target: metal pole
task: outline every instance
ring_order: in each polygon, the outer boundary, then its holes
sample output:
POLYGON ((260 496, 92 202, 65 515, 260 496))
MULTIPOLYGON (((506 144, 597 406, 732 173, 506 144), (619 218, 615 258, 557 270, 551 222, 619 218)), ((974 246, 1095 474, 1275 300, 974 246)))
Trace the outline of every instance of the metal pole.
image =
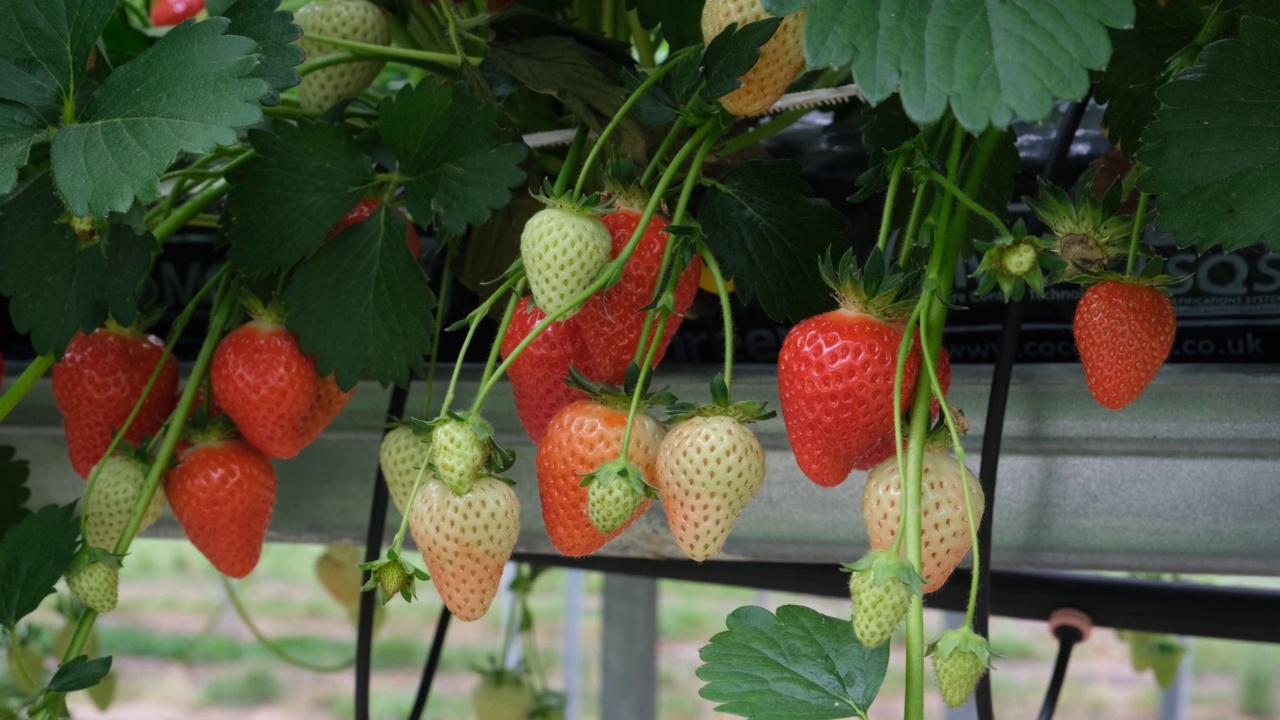
POLYGON ((566 720, 580 720, 582 705, 582 680, 581 631, 582 601, 585 571, 578 569, 569 569, 566 584, 566 603, 563 658, 564 688, 566 695, 566 720))
POLYGON ((601 720, 656 720, 656 695, 657 579, 609 574, 605 577, 604 610, 601 710, 601 720))

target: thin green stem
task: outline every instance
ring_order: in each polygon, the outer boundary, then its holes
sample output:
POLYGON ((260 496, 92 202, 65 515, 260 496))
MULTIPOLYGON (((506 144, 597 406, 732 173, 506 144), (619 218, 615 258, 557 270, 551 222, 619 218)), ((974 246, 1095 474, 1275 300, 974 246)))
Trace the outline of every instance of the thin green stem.
POLYGON ((568 186, 572 171, 577 164, 580 154, 589 134, 589 127, 584 124, 579 126, 566 154, 564 162, 557 176, 553 190, 553 196, 557 198, 563 196, 568 186))
MULTIPOLYGON (((935 355, 927 352, 923 354, 923 361, 933 395, 938 401, 951 437, 957 461, 961 468, 965 511, 972 547, 971 584, 964 627, 971 629, 979 586, 980 556, 977 540, 978 524, 973 511, 970 484, 970 475, 965 463, 963 444, 950 406, 947 402, 937 373, 935 355)), ((921 314, 921 335, 930 336, 927 320, 929 312, 921 314)))
POLYGON ((951 180, 934 170, 930 169, 929 174, 930 179, 937 183, 970 210, 989 222, 998 231, 1006 234, 1010 231, 1001 219, 971 198, 969 194, 957 187, 951 180))
POLYGON ((341 52, 328 54, 305 61, 297 67, 301 77, 319 70, 339 65, 381 59, 371 54, 360 52, 341 52))
POLYGON ((464 61, 477 66, 484 58, 469 56, 459 57, 453 54, 433 52, 358 42, 321 34, 308 33, 308 39, 313 42, 322 43, 347 50, 363 53, 379 58, 424 62, 456 67, 460 66, 464 61))
POLYGON ((5 392, 0 397, 0 423, 5 419, 46 372, 51 368, 55 361, 54 354, 47 354, 38 357, 31 362, 5 392))
POLYGON ((883 252, 885 251, 891 225, 892 215, 898 188, 907 156, 903 155, 898 158, 892 169, 882 213, 882 220, 877 243, 877 247, 883 252))
MULTIPOLYGON (((127 523, 113 551, 118 557, 124 557, 137 533, 147 509, 175 451, 201 382, 207 371, 222 331, 236 305, 236 294, 223 284, 204 342, 177 406, 171 415, 171 424, 157 455, 152 463, 139 498, 127 523)), ((97 612, 87 608, 80 619, 62 660, 63 664, 78 655, 96 620, 97 612)))
POLYGON ((718 151, 719 156, 730 156, 753 144, 757 143, 774 136, 792 126, 811 110, 798 108, 781 112, 750 130, 725 141, 718 151))
POLYGON ((654 68, 656 64, 652 35, 641 25, 638 15, 638 11, 633 9, 626 13, 626 18, 630 29, 633 42, 636 49, 639 61, 639 67, 646 70, 654 68))
POLYGON ((12 662, 11 667, 16 667, 21 678, 28 688, 39 688, 42 684, 36 680, 28 670, 25 665, 25 653, 20 651, 21 646, 17 639, 16 631, 16 627, 10 625, 8 632, 11 644, 11 651, 10 658, 12 662))
POLYGON ((445 18, 449 37, 460 65, 465 60, 466 56, 463 48, 456 18, 454 15, 451 2, 441 2, 439 6, 445 18))
POLYGON ((644 360, 639 369, 639 378, 634 389, 632 396, 622 442, 620 456, 624 459, 629 459, 629 453, 630 441, 635 417, 639 409, 641 398, 644 394, 645 385, 664 332, 669 313, 660 309, 655 331, 644 360))
POLYGON ((453 277, 452 268, 460 242, 454 241, 447 244, 446 254, 441 275, 441 281, 435 314, 432 344, 429 356, 425 385, 422 415, 424 419, 431 417, 431 403, 433 396, 435 374, 438 362, 440 342, 442 337, 446 306, 451 292, 453 277))
POLYGON ((679 117, 673 124, 644 170, 639 182, 642 187, 646 187, 649 182, 681 132, 686 128, 687 124, 683 117, 679 117))
POLYGON ((233 584, 225 575, 219 575, 227 596, 240 619, 258 642, 272 654, 287 664, 310 671, 326 673, 343 671, 353 666, 355 662, 355 656, 349 659, 333 665, 325 665, 309 661, 292 655, 277 643, 265 635, 256 625, 233 584))
MULTIPOLYGON (((903 435, 903 422, 904 410, 902 406, 902 393, 906 362, 914 345, 915 335, 914 331, 919 319, 923 302, 923 298, 915 307, 903 331, 903 338, 899 347, 893 393, 894 413, 895 452, 899 477, 903 476, 905 465, 903 435)), ((895 538, 890 551, 894 554, 898 554, 904 533, 904 525, 905 512, 900 516, 895 538)))
POLYGON ((658 82, 676 63, 668 61, 648 75, 629 96, 600 134, 588 155, 579 174, 573 193, 574 198, 580 198, 588 175, 595 163, 600 153, 606 145, 609 138, 629 112, 648 89, 658 82))
POLYGON ((1149 196, 1146 192, 1142 192, 1139 196, 1137 210, 1134 218, 1126 267, 1126 275, 1131 276, 1135 273, 1138 250, 1143 227, 1145 223, 1145 217, 1149 196))
POLYGON ((177 208, 162 221, 153 228, 153 234, 157 240, 162 243, 171 237, 184 227, 187 222, 229 191, 229 186, 225 179, 220 179, 192 197, 177 208))
POLYGON ((501 342, 507 331, 514 316, 524 288, 524 281, 523 279, 514 286, 501 320, 481 377, 481 383, 485 382, 491 376, 500 353, 501 342))
POLYGON ((901 237, 899 252, 899 266, 904 267, 909 257, 909 252, 915 241, 918 230, 925 198, 928 194, 925 186, 921 185, 916 187, 915 197, 906 230, 901 237))
POLYGON ((721 308, 723 322, 724 340, 724 366, 723 377, 729 397, 732 398, 732 379, 734 352, 734 344, 733 323, 729 293, 718 262, 705 243, 699 240, 698 245, 698 250, 704 265, 710 272, 717 290, 721 308))
POLYGON ((405 535, 409 526, 410 511, 417 497, 426 474, 428 463, 424 462, 419 467, 399 525, 390 548, 398 558, 401 552, 405 535))
POLYGON ((472 406, 473 413, 478 411, 487 395, 519 355, 549 327, 565 315, 578 307, 607 284, 609 278, 616 272, 620 272, 632 254, 649 222, 657 210, 662 198, 680 167, 697 146, 710 134, 717 130, 716 124, 711 122, 702 126, 682 147, 661 178, 642 215, 630 240, 617 257, 604 267, 590 286, 539 322, 497 368, 489 379, 482 385, 472 406))
MULTIPOLYGON (((224 264, 196 293, 173 322, 162 353, 140 395, 120 428, 116 430, 108 447, 93 469, 87 482, 84 494, 84 503, 86 507, 105 464, 104 460, 112 456, 136 419, 171 355, 173 347, 181 336, 197 307, 210 290, 221 284, 229 271, 230 265, 224 264)), ((88 513, 82 512, 80 516, 81 535, 84 536, 88 513)))
MULTIPOLYGON (((443 415, 451 406, 455 393, 457 384, 467 351, 474 335, 479 325, 493 306, 522 276, 508 278, 503 284, 472 313, 472 318, 454 366, 450 382, 439 414, 443 415)), ((473 408, 471 412, 477 412, 478 408, 473 408)))

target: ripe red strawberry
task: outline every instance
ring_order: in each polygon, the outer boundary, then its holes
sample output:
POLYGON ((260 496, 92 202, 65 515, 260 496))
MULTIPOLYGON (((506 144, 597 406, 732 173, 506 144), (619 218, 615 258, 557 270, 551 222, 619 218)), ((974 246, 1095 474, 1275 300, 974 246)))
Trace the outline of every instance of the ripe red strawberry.
MULTIPOLYGON (((825 279, 837 291, 842 307, 800 322, 786 336, 778 358, 778 379, 782 414, 797 463, 808 479, 828 488, 842 483, 862 458, 895 429, 893 391, 899 346, 904 338, 896 296, 903 278, 895 274, 865 285, 848 252, 836 269, 827 264, 822 268, 825 279)), ((906 408, 914 392, 920 361, 919 343, 915 343, 905 365, 902 387, 902 406, 906 408)), ((878 253, 874 253, 867 266, 882 262, 878 253)))
MULTIPOLYGON (((373 197, 364 197, 341 219, 337 222, 326 236, 324 242, 328 241, 345 229, 368 220, 381 204, 380 199, 373 197)), ((417 258, 420 254, 420 239, 412 224, 406 220, 406 244, 413 257, 417 258)))
MULTIPOLYGON (((525 430, 535 443, 541 443, 549 422, 560 410, 583 397, 581 392, 568 386, 565 381, 571 365, 590 378, 599 379, 584 342, 573 323, 561 321, 555 323, 537 337, 512 363, 507 373, 513 387, 517 413, 525 430)), ((529 298, 524 298, 520 302, 502 340, 500 350, 504 360, 546 315, 541 309, 529 307, 529 298)))
MULTIPOLYGON (((971 537, 965 511, 961 467, 956 459, 945 453, 927 449, 923 457, 921 511, 923 593, 933 592, 943 585, 971 547, 971 537)), ((896 457, 891 457, 872 469, 867 478, 863 495, 863 516, 871 547, 876 551, 890 548, 896 536, 901 512, 901 481, 896 457)), ((975 523, 980 522, 985 508, 985 497, 978 478, 965 469, 975 523)))
MULTIPOLYGON (((536 304, 550 315, 557 312, 592 284, 601 270, 610 260, 611 237, 609 231, 590 210, 566 204, 553 204, 540 211, 527 221, 522 231, 520 249, 530 290, 536 304)), ((560 319, 567 320, 578 312, 580 308, 573 308, 561 315, 560 319)))
MULTIPOLYGON (((582 476, 594 472, 603 464, 619 457, 628 413, 622 402, 611 400, 612 406, 583 398, 567 406, 553 418, 538 449, 536 463, 543 519, 549 537, 556 548, 566 556, 584 556, 593 553, 624 530, 650 507, 652 500, 645 498, 631 517, 612 533, 602 533, 591 523, 588 513, 588 488, 582 487, 582 476)), ((657 450, 666 430, 660 422, 645 413, 637 413, 627 458, 641 473, 646 483, 660 489, 656 471, 657 450)))
MULTIPOLYGON (((726 110, 737 116, 753 116, 763 113, 781 97, 805 64, 803 37, 807 8, 786 17, 770 40, 762 47, 756 63, 740 80, 743 86, 719 99, 726 110)), ((709 43, 731 24, 736 23, 739 30, 747 24, 771 17, 760 0, 708 0, 703 7, 702 28, 704 44, 709 43)))
MULTIPOLYGON (((101 471, 93 485, 91 494, 84 500, 85 528, 84 539, 89 546, 106 550, 113 550, 124 531, 142 492, 145 483, 146 467, 134 458, 114 456, 105 460, 101 471)), ((139 534, 152 525, 162 512, 165 504, 165 494, 162 487, 157 487, 138 530, 139 534)))
POLYGON ((166 475, 166 493, 175 516, 194 546, 221 572, 229 577, 240 578, 249 574, 258 562, 266 532, 274 507, 277 482, 270 459, 255 447, 239 439, 202 441, 182 454, 178 464, 166 475))
POLYGON ((470 491, 462 495, 456 494, 442 483, 432 480, 421 489, 410 510, 410 529, 433 581, 444 603, 461 621, 474 621, 485 614, 499 589, 503 568, 509 559, 518 537, 520 525, 520 503, 513 489, 501 479, 487 477, 474 482, 470 491))
POLYGON ((718 554, 740 514, 763 486, 765 475, 765 453, 755 434, 736 418, 723 416, 689 418, 678 423, 663 439, 658 451, 657 474, 669 526, 676 542, 688 557, 700 562, 718 554))
POLYGON ((1106 279, 1090 287, 1080 299, 1074 315, 1073 332, 1090 392, 1101 405, 1112 410, 1122 409, 1139 397, 1169 356, 1176 331, 1176 317, 1171 300, 1157 287, 1126 280, 1106 279))
MULTIPOLYGON (((669 236, 661 230, 671 223, 666 219, 656 215, 651 219, 624 268, 619 283, 587 300, 574 320, 582 337, 593 339, 586 346, 601 381, 621 385, 625 379, 626 368, 632 360, 643 329, 645 313, 642 309, 651 303, 669 236)), ((679 275, 674 292, 674 314, 668 317, 662 339, 654 357, 654 367, 661 360, 696 294, 702 266, 701 259, 696 257, 679 275)), ((622 208, 600 218, 612 236, 612 257, 616 258, 629 242, 643 214, 635 209, 622 208)))
MULTIPOLYGON (((121 428, 138 400, 164 350, 164 344, 156 337, 110 323, 87 336, 78 333, 70 343, 62 360, 53 367, 52 384, 55 400, 63 416, 69 456, 74 470, 85 478, 106 452, 115 431, 121 428)), ((155 384, 125 436, 130 443, 137 444, 146 436, 154 434, 173 410, 179 373, 176 361, 169 355, 155 384)))
POLYGON ((197 15, 206 8, 204 0, 155 0, 150 9, 150 17, 153 26, 160 27, 174 26, 197 15))
POLYGON ((291 458, 313 441, 342 409, 354 391, 341 391, 332 376, 321 378, 317 373, 313 359, 302 352, 294 335, 278 322, 264 319, 249 322, 231 332, 220 342, 212 361, 211 378, 215 399, 246 440, 271 457, 291 458))
MULTIPOLYGON (((897 433, 891 428, 873 447, 855 461, 853 466, 854 470, 868 470, 895 454, 894 441, 897 433)), ((937 361, 936 370, 944 395, 949 391, 951 376, 951 362, 949 354, 946 348, 941 348, 939 357, 937 361)), ((931 413, 931 419, 936 419, 941 407, 938 399, 934 398, 930 403, 931 413)), ((903 427, 905 433, 907 425, 904 420, 903 427)))

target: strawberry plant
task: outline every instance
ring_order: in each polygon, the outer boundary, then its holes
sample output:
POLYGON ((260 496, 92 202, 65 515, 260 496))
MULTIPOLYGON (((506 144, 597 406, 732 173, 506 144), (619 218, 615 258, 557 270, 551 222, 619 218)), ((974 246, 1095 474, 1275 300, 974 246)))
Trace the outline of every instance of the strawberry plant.
MULTIPOLYGON (((82 502, 25 511, 27 465, 0 447, 0 621, 16 657, 25 652, 19 624, 62 579, 83 604, 52 676, 30 676, 19 706, 33 718, 65 716, 65 694, 99 686, 111 666, 89 646, 97 616, 112 609, 133 541, 167 502, 194 545, 229 578, 254 570, 277 499, 273 457, 287 463, 321 435, 363 381, 387 386, 427 378, 425 400, 384 435, 379 464, 401 524, 388 550, 370 563, 332 552, 319 565, 335 598, 352 606, 357 568, 382 603, 432 587, 461 621, 486 614, 520 536, 520 505, 506 475, 516 459, 493 435, 485 400, 509 385, 534 454, 542 518, 552 544, 567 557, 596 553, 660 501, 675 545, 699 563, 723 551, 770 474, 752 423, 779 422, 761 400, 734 398, 734 299, 792 327, 776 365, 782 423, 799 469, 822 489, 865 476, 862 511, 873 552, 849 565, 850 620, 798 607, 738 609, 702 652, 703 695, 726 712, 757 718, 865 716, 887 672, 889 634, 906 622, 904 718, 922 717, 927 654, 946 703, 962 704, 989 666, 988 642, 974 630, 980 521, 992 502, 965 463, 964 418, 948 401, 951 356, 941 347, 960 261, 974 257, 978 289, 1015 301, 1060 282, 1086 286, 1073 327, 1086 381, 1081 388, 1110 411, 1138 402, 1168 356, 1177 331, 1168 277, 1142 235, 1151 226, 1198 251, 1280 246, 1274 91, 1280 89, 1280 19, 1266 3, 1175 0, 1020 1, 918 0, 905 11, 874 0, 628 0, 495 3, 400 0, 160 0, 0 0, 0 294, 35 358, 0 394, 2 422, 49 370, 74 471, 87 479, 82 502), (1071 193, 1042 180, 1026 217, 1009 217, 1019 158, 1012 123, 1045 119, 1057 101, 1080 101, 1092 92, 1107 104, 1103 121, 1127 168, 1109 189, 1088 174, 1071 193), (868 167, 853 198, 819 197, 796 164, 750 148, 799 122, 813 98, 857 104, 868 167), (723 324, 723 368, 710 382, 709 402, 650 389, 701 284, 723 324), (146 281, 181 231, 207 233, 218 264, 183 308, 158 303, 146 281), (971 551, 972 581, 965 624, 930 643, 924 636, 923 604, 971 551), (476 340, 492 334, 474 395, 459 397, 461 368, 476 340), (431 395, 446 331, 461 336, 443 397, 431 395), (181 389, 175 353, 190 324, 202 331, 181 389), (850 209, 880 218, 849 232, 850 209), (411 534, 426 570, 403 551, 411 534), (170 317, 163 341, 148 328, 170 317)), ((477 695, 477 706, 528 704, 546 687, 500 668, 477 695)))

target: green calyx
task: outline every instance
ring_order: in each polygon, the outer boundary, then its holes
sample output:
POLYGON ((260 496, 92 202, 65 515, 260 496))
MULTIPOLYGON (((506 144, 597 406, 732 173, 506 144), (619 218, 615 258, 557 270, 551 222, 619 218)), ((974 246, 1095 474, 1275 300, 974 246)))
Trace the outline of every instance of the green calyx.
POLYGON ((1134 285, 1154 287, 1167 295, 1171 286, 1184 282, 1187 276, 1176 277, 1164 273, 1164 260, 1160 257, 1153 257, 1146 262, 1137 274, 1126 274, 1121 272, 1106 270, 1081 272, 1073 278, 1072 282, 1086 287, 1103 281, 1114 281, 1134 285))
POLYGON ((687 402, 672 403, 666 408, 669 415, 667 423, 676 423, 695 417, 728 417, 744 425, 774 418, 777 412, 767 410, 767 403, 760 401, 742 401, 734 403, 730 401, 729 390, 722 374, 718 373, 712 378, 710 386, 712 404, 701 405, 687 402))
POLYGON ((649 202, 651 194, 640 182, 643 170, 632 157, 613 157, 605 161, 602 168, 603 184, 605 188, 604 199, 614 207, 642 212, 649 202))
POLYGON ((359 564, 359 569, 370 571, 370 580, 360 589, 364 591, 377 590, 380 605, 386 605, 392 597, 399 595, 408 603, 416 597, 415 581, 429 581, 430 577, 426 572, 401 559, 396 550, 392 548, 387 551, 386 557, 375 561, 359 564))
POLYGON ((218 442, 232 438, 236 435, 235 427, 225 415, 210 418, 204 405, 196 407, 191 420, 185 427, 183 434, 185 439, 196 445, 218 442))
POLYGON ((582 475, 581 487, 589 487, 596 485, 607 487, 614 483, 622 483, 630 487, 634 492, 650 499, 658 499, 658 491, 645 481, 640 470, 628 460, 623 458, 617 458, 601 464, 595 471, 582 475))
POLYGON ((841 308, 870 315, 885 320, 897 321, 906 320, 916 302, 915 298, 904 297, 910 280, 909 276, 899 271, 889 269, 884 255, 879 248, 874 248, 861 268, 858 266, 851 250, 847 251, 836 264, 832 262, 830 251, 820 264, 820 269, 823 279, 835 292, 835 297, 841 308))
POLYGON ((279 325, 284 325, 288 310, 282 300, 274 296, 270 302, 264 303, 261 298, 247 290, 242 290, 241 304, 254 321, 279 325))
POLYGON ((549 179, 544 180, 541 194, 535 194, 533 197, 548 207, 567 212, 594 217, 604 214, 610 211, 612 207, 612 199, 608 198, 597 192, 575 200, 571 191, 557 196, 549 179))
POLYGON ((107 549, 92 547, 83 543, 80 548, 73 557, 72 561, 66 572, 66 577, 74 577, 92 565, 101 564, 117 570, 122 567, 121 559, 107 549))
POLYGON ((870 551, 858 561, 841 567, 843 571, 855 574, 869 574, 872 587, 892 582, 903 583, 914 596, 921 596, 923 580, 919 573, 900 555, 884 550, 870 551))
MULTIPOLYGON (((640 380, 639 366, 633 361, 627 369, 624 387, 591 381, 575 367, 570 367, 566 382, 570 387, 583 393, 592 401, 615 410, 628 411, 640 380)), ((666 387, 654 392, 648 392, 649 377, 645 377, 644 385, 640 390, 639 412, 649 408, 666 409, 677 401, 675 397, 666 387)))
POLYGON ((978 658, 983 668, 990 668, 990 648, 987 640, 967 626, 945 631, 937 640, 930 644, 927 653, 935 656, 936 661, 942 662, 955 653, 970 654, 978 658))
POLYGON ((1080 272, 1102 270, 1112 261, 1124 255, 1133 224, 1132 216, 1117 214, 1122 201, 1120 183, 1116 183, 1102 200, 1091 194, 1091 186, 1094 173, 1087 173, 1080 181, 1071 195, 1056 186, 1041 179, 1039 183, 1039 199, 1024 198, 1025 202, 1050 229, 1055 237, 1051 244, 1052 250, 1064 263, 1052 275, 1053 281, 1068 279, 1080 272))
POLYGON ((511 685, 519 687, 527 684, 527 669, 522 662, 513 668, 504 667, 497 655, 489 655, 484 665, 472 665, 472 669, 480 675, 486 684, 502 686, 511 685))
POLYGON ((1008 235, 1004 235, 992 241, 975 241, 975 247, 983 253, 982 259, 974 274, 980 281, 976 293, 981 294, 989 293, 998 286, 1006 300, 1021 300, 1029 287, 1035 297, 1043 294, 1046 274, 1053 276, 1062 272, 1067 263, 1050 251, 1055 242, 1026 234, 1025 222, 1019 220, 1008 235))

